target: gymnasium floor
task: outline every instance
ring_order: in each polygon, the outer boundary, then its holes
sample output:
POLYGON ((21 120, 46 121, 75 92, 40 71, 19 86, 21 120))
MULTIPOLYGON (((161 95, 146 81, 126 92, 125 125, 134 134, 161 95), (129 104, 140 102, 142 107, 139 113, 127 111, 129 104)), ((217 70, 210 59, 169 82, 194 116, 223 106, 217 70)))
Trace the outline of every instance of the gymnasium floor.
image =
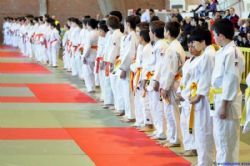
MULTIPOLYGON (((177 154, 183 149, 181 148, 165 149, 151 140, 143 133, 139 132, 130 126, 131 124, 123 123, 115 116, 111 110, 102 109, 101 104, 97 100, 99 93, 92 96, 85 91, 83 82, 63 70, 61 64, 57 70, 34 62, 25 57, 15 49, 7 46, 0 46, 0 166, 91 166, 93 165, 102 166, 180 166, 191 165, 196 163, 196 158, 183 158, 177 154)), ((250 134, 241 137, 240 162, 250 162, 250 134)))

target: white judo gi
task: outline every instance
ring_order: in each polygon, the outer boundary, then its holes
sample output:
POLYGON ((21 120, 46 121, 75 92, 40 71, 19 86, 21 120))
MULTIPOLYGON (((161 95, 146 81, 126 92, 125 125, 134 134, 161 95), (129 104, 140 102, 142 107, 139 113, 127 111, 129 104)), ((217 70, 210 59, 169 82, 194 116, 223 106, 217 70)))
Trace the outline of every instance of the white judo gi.
POLYGON ((238 162, 239 152, 239 146, 240 124, 242 99, 242 95, 240 89, 240 84, 243 71, 244 73, 245 65, 244 58, 241 52, 235 45, 233 41, 232 41, 218 51, 215 56, 215 65, 214 70, 212 76, 212 88, 222 89, 222 93, 215 94, 215 111, 213 119, 213 127, 214 137, 216 148, 216 162, 220 163, 231 162, 238 162), (221 105, 224 100, 229 101, 228 106, 226 109, 226 119, 220 119, 219 114, 221 105))

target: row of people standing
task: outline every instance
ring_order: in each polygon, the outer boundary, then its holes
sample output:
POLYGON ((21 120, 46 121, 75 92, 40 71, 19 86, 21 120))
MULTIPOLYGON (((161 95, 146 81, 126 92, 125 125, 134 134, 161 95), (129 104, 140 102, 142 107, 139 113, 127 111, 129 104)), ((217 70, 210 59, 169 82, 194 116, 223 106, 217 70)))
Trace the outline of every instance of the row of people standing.
POLYGON ((13 46, 18 47, 23 54, 28 57, 33 58, 38 62, 42 62, 43 64, 47 64, 54 67, 57 67, 57 61, 59 53, 60 46, 61 40, 59 32, 57 29, 56 21, 49 17, 38 17, 28 16, 24 17, 20 17, 15 19, 6 17, 3 26, 4 44, 13 46))
POLYGON ((211 32, 198 26, 191 33, 188 42, 189 53, 187 54, 177 39, 180 32, 180 23, 173 21, 165 23, 159 20, 153 21, 149 23, 143 22, 136 16, 129 16, 125 18, 124 30, 121 26, 122 16, 120 12, 114 10, 105 20, 99 21, 89 17, 85 17, 82 22, 75 18, 68 18, 67 29, 62 41, 64 51, 63 56, 64 68, 74 76, 77 76, 84 81, 88 92, 93 93, 96 85, 100 85, 101 93, 100 99, 103 103, 103 108, 115 110, 115 114, 125 122, 135 122, 134 126, 140 131, 145 132, 153 131, 148 137, 155 140, 163 140, 162 145, 169 148, 179 147, 182 143, 185 151, 181 155, 192 156, 198 154, 198 165, 213 165, 214 143, 216 148, 216 163, 238 162, 239 150, 239 142, 242 95, 240 89, 241 76, 244 70, 244 58, 242 54, 233 42, 234 28, 231 22, 225 19, 217 20, 214 24, 214 31, 216 42, 222 47, 217 52, 217 47, 211 44, 211 32), (211 109, 210 104, 215 108, 211 109))

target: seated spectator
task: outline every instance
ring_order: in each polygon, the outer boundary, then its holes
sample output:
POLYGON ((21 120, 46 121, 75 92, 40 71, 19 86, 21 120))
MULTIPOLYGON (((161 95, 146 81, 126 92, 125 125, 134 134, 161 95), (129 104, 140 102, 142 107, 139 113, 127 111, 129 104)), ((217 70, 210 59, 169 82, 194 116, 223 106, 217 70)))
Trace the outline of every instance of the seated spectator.
POLYGON ((242 43, 241 47, 248 47, 249 49, 250 45, 250 41, 248 40, 247 39, 247 35, 245 34, 242 38, 242 43))
POLYGON ((213 13, 217 11, 217 9, 218 1, 216 0, 212 0, 209 6, 209 12, 213 12, 213 13))
POLYGON ((232 6, 229 10, 230 12, 230 21, 233 23, 234 27, 234 28, 239 29, 238 23, 239 17, 235 12, 235 10, 232 6))
POLYGON ((177 18, 179 23, 183 20, 183 18, 180 13, 179 10, 180 9, 173 9, 172 12, 172 17, 176 17, 177 18))
POLYGON ((248 31, 246 35, 247 43, 248 43, 248 47, 250 47, 250 31, 248 31))
POLYGON ((224 18, 230 20, 230 12, 228 8, 226 11, 225 9, 224 18))
POLYGON ((246 29, 245 24, 246 20, 244 19, 239 19, 238 23, 239 29, 239 33, 246 33, 246 29))

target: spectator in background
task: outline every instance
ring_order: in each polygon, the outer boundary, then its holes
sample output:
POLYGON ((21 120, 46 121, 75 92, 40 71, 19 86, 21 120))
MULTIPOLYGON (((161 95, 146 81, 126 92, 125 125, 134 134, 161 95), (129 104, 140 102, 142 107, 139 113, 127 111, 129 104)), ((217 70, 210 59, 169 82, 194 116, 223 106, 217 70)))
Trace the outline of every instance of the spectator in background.
POLYGON ((217 11, 217 9, 218 1, 216 0, 212 0, 210 3, 209 8, 209 12, 213 12, 213 13, 217 11))
POLYGON ((141 8, 139 8, 135 11, 135 15, 140 16, 141 16, 143 12, 141 8))
POLYGON ((224 18, 230 20, 230 12, 228 8, 226 11, 225 9, 224 18))
POLYGON ((235 12, 235 10, 232 6, 229 10, 230 12, 230 21, 233 23, 234 27, 234 28, 239 29, 238 23, 239 17, 235 12))
POLYGON ((204 18, 199 18, 198 22, 198 26, 202 28, 203 29, 208 29, 208 24, 204 18))
POLYGON ((245 24, 246 20, 244 19, 239 19, 238 21, 239 31, 240 35, 242 33, 246 33, 246 29, 245 24))
POLYGON ((144 10, 142 10, 142 15, 140 16, 141 22, 148 22, 149 24, 150 20, 150 13, 148 9, 144 10))
POLYGON ((172 12, 172 17, 176 17, 177 18, 179 23, 183 20, 183 18, 180 13, 179 10, 180 9, 173 9, 172 12))
POLYGON ((191 23, 192 19, 191 17, 186 17, 184 22, 183 23, 183 28, 186 35, 191 33, 192 27, 191 23))
POLYGON ((151 19, 153 16, 155 16, 155 12, 154 9, 150 8, 149 11, 151 19))
POLYGON ((246 32, 250 32, 250 18, 248 18, 247 20, 246 18, 245 24, 246 32))
POLYGON ((250 47, 250 31, 248 31, 246 35, 247 43, 248 43, 248 47, 250 47))
POLYGON ((247 35, 245 33, 244 36, 242 38, 242 43, 241 47, 248 47, 249 49, 250 45, 250 41, 247 40, 247 35))

